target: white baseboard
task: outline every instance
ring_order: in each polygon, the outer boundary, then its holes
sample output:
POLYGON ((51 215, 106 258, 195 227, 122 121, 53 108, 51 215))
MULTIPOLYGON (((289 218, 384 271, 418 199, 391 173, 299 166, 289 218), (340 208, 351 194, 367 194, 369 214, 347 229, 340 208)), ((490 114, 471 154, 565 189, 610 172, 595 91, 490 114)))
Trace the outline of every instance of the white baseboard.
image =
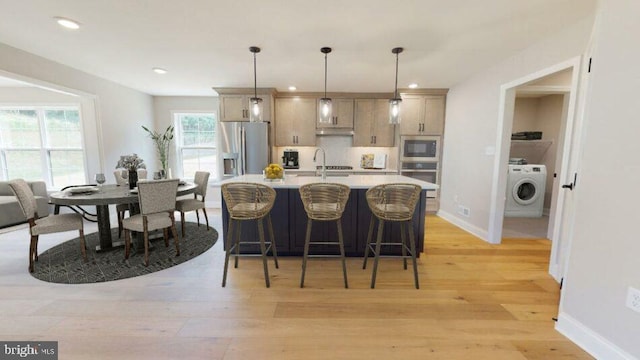
POLYGON ((584 325, 580 322, 565 313, 561 313, 558 317, 558 321, 556 324, 555 329, 575 343, 584 350, 597 359, 618 360, 638 360, 637 358, 619 348, 614 344, 607 340, 584 325))
POLYGON ((467 222, 462 219, 443 210, 439 210, 436 215, 446 220, 460 228, 474 235, 487 242, 488 242, 488 231, 480 228, 467 222))

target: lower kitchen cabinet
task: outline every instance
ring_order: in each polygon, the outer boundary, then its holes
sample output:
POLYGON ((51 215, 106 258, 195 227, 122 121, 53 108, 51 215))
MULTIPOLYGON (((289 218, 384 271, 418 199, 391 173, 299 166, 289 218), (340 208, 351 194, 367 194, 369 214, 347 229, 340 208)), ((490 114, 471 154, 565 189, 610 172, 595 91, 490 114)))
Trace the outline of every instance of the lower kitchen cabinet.
MULTIPOLYGON (((294 188, 283 189, 276 189, 277 195, 271 214, 276 240, 278 255, 287 256, 299 256, 303 254, 306 231, 307 217, 298 189, 294 188)), ((372 214, 369 209, 366 199, 366 189, 352 189, 342 217, 342 225, 346 256, 354 257, 362 257, 365 250, 369 226, 372 214)), ((423 190, 415 212, 412 224, 415 236, 418 255, 423 251, 425 228, 426 190, 423 190)), ((311 240, 316 241, 337 241, 338 236, 335 221, 328 222, 314 221, 312 228, 311 240)), ((258 241, 256 221, 245 221, 240 223, 241 231, 241 237, 243 241, 258 241)), ((398 223, 385 223, 384 241, 400 242, 400 227, 398 223)), ((310 254, 339 254, 338 246, 315 245, 310 254)), ((226 238, 228 228, 229 215, 223 198, 223 229, 225 236, 225 244, 230 240, 226 238)), ((247 254, 261 253, 258 245, 246 245, 241 248, 241 252, 247 254)), ((400 247, 386 247, 390 250, 383 249, 383 254, 401 254, 400 247)), ((264 234, 268 237, 268 231, 264 234)))

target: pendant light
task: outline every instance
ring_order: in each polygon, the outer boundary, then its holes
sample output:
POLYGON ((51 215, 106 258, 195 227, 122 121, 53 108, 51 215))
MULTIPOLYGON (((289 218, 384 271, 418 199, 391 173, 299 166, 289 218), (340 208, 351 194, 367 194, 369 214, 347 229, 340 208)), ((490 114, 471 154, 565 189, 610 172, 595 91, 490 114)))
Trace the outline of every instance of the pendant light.
POLYGON ((399 124, 401 119, 400 116, 400 107, 402 100, 398 95, 398 90, 397 86, 398 78, 398 54, 403 52, 403 47, 397 47, 392 49, 392 53, 396 55, 395 83, 394 98, 389 100, 389 124, 399 124))
POLYGON ((258 53, 262 50, 258 47, 252 46, 248 49, 253 53, 254 69, 254 97, 250 98, 250 102, 249 117, 250 122, 262 122, 263 110, 263 99, 257 97, 257 83, 256 60, 256 53, 258 53))
POLYGON ((333 50, 329 47, 322 47, 321 52, 325 54, 324 91, 324 97, 320 99, 320 106, 319 117, 318 122, 322 124, 332 124, 332 99, 328 98, 326 93, 327 83, 327 54, 333 50))

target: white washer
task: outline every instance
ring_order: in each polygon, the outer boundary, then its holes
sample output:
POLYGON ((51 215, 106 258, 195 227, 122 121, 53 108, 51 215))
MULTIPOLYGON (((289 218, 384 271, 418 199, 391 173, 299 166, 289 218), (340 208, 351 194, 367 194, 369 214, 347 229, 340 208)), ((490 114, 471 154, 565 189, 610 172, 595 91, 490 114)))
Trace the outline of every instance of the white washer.
POLYGON ((505 217, 541 217, 543 212, 544 197, 547 173, 545 165, 529 165, 509 165, 508 174, 506 196, 505 217))

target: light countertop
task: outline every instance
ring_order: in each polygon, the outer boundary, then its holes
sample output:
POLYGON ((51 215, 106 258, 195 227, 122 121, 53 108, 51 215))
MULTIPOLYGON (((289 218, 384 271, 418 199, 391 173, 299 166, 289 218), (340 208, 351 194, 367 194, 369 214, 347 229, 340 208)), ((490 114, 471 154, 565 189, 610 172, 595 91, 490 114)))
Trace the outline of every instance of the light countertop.
MULTIPOLYGON (((329 176, 328 175, 324 182, 331 182, 343 184, 355 189, 368 189, 377 185, 393 183, 408 183, 420 185, 425 190, 434 190, 439 188, 439 185, 400 175, 368 175, 329 176)), ((214 186, 219 186, 225 183, 236 182, 250 182, 261 183, 276 188, 297 188, 308 183, 323 182, 320 176, 305 176, 285 175, 285 179, 272 181, 268 181, 264 180, 262 175, 242 175, 215 183, 214 186)))

